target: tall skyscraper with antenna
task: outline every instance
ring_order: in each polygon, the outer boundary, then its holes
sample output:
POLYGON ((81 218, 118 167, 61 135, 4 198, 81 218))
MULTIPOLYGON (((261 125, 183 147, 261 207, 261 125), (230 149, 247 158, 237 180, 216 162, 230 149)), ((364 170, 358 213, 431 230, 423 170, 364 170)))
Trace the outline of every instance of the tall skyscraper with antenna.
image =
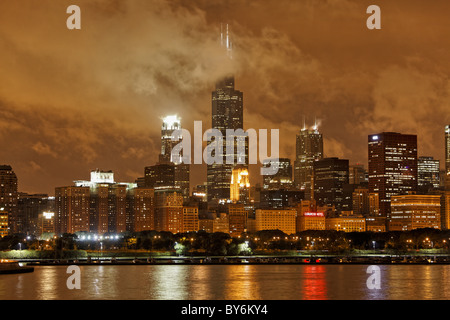
MULTIPOLYGON (((221 146, 219 146, 223 152, 222 164, 214 163, 207 166, 207 182, 208 202, 227 202, 230 198, 230 187, 233 168, 238 164, 238 147, 238 139, 235 139, 233 143, 232 154, 227 154, 227 142, 225 138, 228 129, 236 130, 243 129, 243 93, 235 89, 235 82, 234 75, 230 74, 217 81, 215 89, 212 93, 212 129, 216 129, 220 131, 224 138, 221 146), (227 163, 227 159, 231 156, 234 160, 233 164, 227 163)), ((232 44, 230 38, 229 28, 227 24, 226 27, 221 26, 220 44, 225 49, 228 58, 232 60, 232 44)), ((248 163, 248 147, 246 138, 245 147, 245 159, 239 159, 245 167, 248 163)))

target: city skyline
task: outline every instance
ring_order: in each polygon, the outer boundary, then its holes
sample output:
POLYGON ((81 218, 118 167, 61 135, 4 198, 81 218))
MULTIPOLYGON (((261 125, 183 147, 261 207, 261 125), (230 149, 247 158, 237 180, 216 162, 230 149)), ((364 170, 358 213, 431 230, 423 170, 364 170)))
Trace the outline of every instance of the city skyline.
MULTIPOLYGON (((367 169, 367 135, 390 131, 418 135, 418 156, 432 156, 445 166, 442 129, 450 122, 447 110, 449 96, 447 86, 450 67, 446 61, 444 44, 437 39, 443 38, 448 3, 439 0, 426 10, 416 1, 390 3, 378 1, 383 13, 383 29, 369 32, 365 26, 367 3, 343 0, 325 4, 268 2, 256 5, 248 2, 207 4, 202 1, 168 3, 163 1, 124 3, 115 1, 79 2, 83 15, 83 25, 80 31, 71 32, 65 28, 65 5, 42 1, 39 5, 26 1, 0 4, 2 22, 0 41, 4 58, 0 63, 2 87, 0 91, 0 147, 3 151, 1 162, 12 166, 19 180, 19 190, 23 192, 53 194, 55 186, 69 185, 76 179, 82 179, 95 168, 114 171, 119 181, 132 181, 143 175, 143 168, 157 162, 160 148, 160 118, 168 114, 179 114, 185 128, 191 131, 194 120, 201 120, 208 128, 210 121, 210 96, 216 81, 231 70, 235 75, 236 87, 245 94, 244 128, 280 128, 280 156, 295 160, 295 136, 302 127, 304 116, 311 127, 317 117, 324 140, 324 156, 349 159, 351 163, 363 163, 367 169), (219 39, 221 21, 229 24, 233 39, 233 60, 221 58, 219 39)), ((205 167, 193 165, 191 186, 207 180, 205 167)))

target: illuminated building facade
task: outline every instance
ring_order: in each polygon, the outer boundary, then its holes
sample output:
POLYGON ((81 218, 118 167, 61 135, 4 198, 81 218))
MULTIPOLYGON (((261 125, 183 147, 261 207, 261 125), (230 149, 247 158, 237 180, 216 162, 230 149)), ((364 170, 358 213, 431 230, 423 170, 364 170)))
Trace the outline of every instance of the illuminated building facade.
POLYGON ((307 230, 325 230, 326 226, 326 220, 325 216, 323 212, 313 212, 307 211, 305 212, 297 212, 297 232, 299 232, 307 230))
POLYGON ((222 79, 216 83, 215 91, 212 92, 212 129, 219 130, 223 137, 222 142, 213 140, 209 143, 215 144, 220 143, 217 147, 222 151, 222 163, 215 163, 207 165, 208 202, 217 203, 226 201, 230 199, 230 186, 233 167, 238 164, 248 166, 248 139, 243 136, 243 93, 235 89, 235 81, 233 75, 222 79), (235 130, 235 140, 229 142, 233 144, 227 148, 227 143, 226 138, 227 130, 235 130), (227 163, 227 159, 233 159, 233 163, 227 163), (239 153, 240 150, 245 150, 244 154, 239 153), (242 130, 241 136, 237 130, 242 130))
POLYGON ((378 193, 379 203, 379 216, 390 219, 390 200, 392 196, 403 194, 417 190, 417 136, 397 133, 393 132, 382 132, 384 133, 368 135, 369 185, 369 193, 378 193))
POLYGON ((127 204, 126 227, 127 230, 137 232, 148 230, 155 230, 155 194, 154 189, 150 188, 134 188, 127 191, 127 204))
POLYGON ((0 165, 0 208, 4 208, 9 214, 8 220, 9 222, 10 232, 13 233, 21 232, 21 221, 18 221, 17 213, 18 193, 18 180, 16 175, 11 166, 7 165, 0 165))
POLYGON ((295 208, 289 209, 256 209, 255 215, 256 231, 267 230, 280 230, 288 235, 296 233, 296 218, 297 212, 295 208))
POLYGON ((43 212, 39 214, 39 230, 38 234, 41 235, 45 233, 54 233, 55 231, 55 216, 54 212, 53 212, 47 211, 49 212, 43 212))
POLYGON ((231 181, 230 188, 230 200, 234 203, 238 202, 245 203, 249 203, 250 193, 250 188, 249 173, 247 167, 243 166, 236 166, 232 171, 231 181))
POLYGON ((318 206, 334 206, 336 211, 342 211, 344 204, 344 185, 348 184, 349 180, 349 161, 345 159, 333 158, 325 158, 314 162, 314 198, 317 202, 318 206))
POLYGON ((418 157, 418 189, 422 192, 426 192, 432 189, 438 189, 440 185, 440 161, 436 160, 432 157, 418 157))
POLYGON ((178 233, 183 232, 183 197, 180 191, 174 190, 155 190, 155 197, 156 201, 155 212, 155 231, 166 231, 171 232, 174 234, 178 233))
POLYGON ((8 235, 9 233, 9 215, 5 208, 1 207, 0 208, 0 238, 4 238, 3 237, 8 235))
POLYGON ((247 227, 248 212, 243 204, 229 204, 228 207, 229 230, 230 235, 234 237, 240 236, 244 232, 246 231, 247 227))
POLYGON ((111 233, 119 233, 127 230, 127 223, 129 213, 127 207, 128 203, 127 198, 128 191, 137 187, 137 183, 127 183, 115 182, 113 171, 104 171, 98 169, 90 171, 90 181, 84 180, 80 180, 74 181, 75 186, 89 188, 90 213, 89 222, 89 232, 98 234, 111 233))
POLYGON ((366 232, 366 219, 361 215, 354 215, 350 213, 352 212, 348 212, 340 215, 336 217, 331 217, 326 219, 326 230, 332 230, 348 232, 366 232))
POLYGON ((431 228, 440 229, 441 227, 440 209, 441 203, 441 195, 423 195, 409 194, 407 195, 397 195, 391 197, 391 218, 389 226, 389 230, 394 231, 407 231, 422 228, 431 228))
POLYGON ((183 231, 181 232, 194 232, 199 230, 199 214, 198 207, 194 206, 184 206, 183 209, 183 231))
POLYGON ((298 188, 305 191, 305 199, 309 199, 311 196, 311 183, 314 167, 314 162, 323 158, 323 139, 322 135, 318 130, 318 126, 314 125, 312 129, 303 128, 296 137, 296 158, 294 162, 294 185, 298 188))
POLYGON ((67 187, 59 187, 55 188, 55 233, 58 235, 65 233, 72 233, 84 231, 90 231, 90 188, 81 186, 69 186, 67 187))
POLYGON ((143 180, 145 188, 166 189, 177 189, 182 193, 184 201, 188 201, 190 194, 190 164, 182 163, 182 153, 175 156, 172 153, 173 148, 182 141, 180 133, 175 136, 175 130, 181 130, 181 119, 175 115, 171 115, 164 117, 161 130, 161 152, 159 156, 159 162, 154 165, 145 167, 143 180), (178 137, 178 141, 172 141, 171 136, 178 137))

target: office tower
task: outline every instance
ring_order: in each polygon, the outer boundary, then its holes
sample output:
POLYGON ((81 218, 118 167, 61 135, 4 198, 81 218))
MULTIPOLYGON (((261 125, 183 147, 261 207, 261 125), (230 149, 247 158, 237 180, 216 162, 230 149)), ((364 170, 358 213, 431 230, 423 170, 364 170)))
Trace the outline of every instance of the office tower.
POLYGON ((163 118, 163 121, 161 131, 161 152, 159 156, 159 162, 154 165, 145 167, 143 180, 140 184, 146 188, 165 189, 179 189, 182 193, 184 201, 189 200, 190 190, 190 164, 182 162, 182 153, 176 155, 172 155, 172 151, 175 146, 182 141, 180 133, 175 136, 175 130, 181 130, 181 119, 175 115, 171 115, 163 118), (172 136, 176 137, 179 139, 172 142, 172 136))
POLYGON ((90 187, 67 186, 69 187, 59 187, 55 188, 55 232, 58 236, 64 233, 72 233, 84 231, 86 232, 90 231, 89 223, 90 219, 90 187))
POLYGON ((432 157, 418 157, 418 190, 422 192, 426 192, 431 189, 438 189, 440 185, 440 161, 436 160, 432 157))
POLYGON ((243 137, 243 93, 235 89, 235 83, 233 75, 220 80, 216 84, 216 90, 212 92, 212 129, 216 129, 221 133, 223 137, 222 141, 213 139, 212 144, 216 145, 218 149, 222 151, 221 163, 207 164, 208 203, 226 202, 230 197, 230 186, 232 173, 232 169, 238 164, 243 165, 248 165, 248 139, 243 137), (236 138, 231 142, 232 144, 227 149, 227 130, 234 130, 236 138), (242 132, 235 131, 241 129, 242 132), (232 163, 229 162, 232 158, 232 163))
POLYGON ((390 219, 390 202, 391 196, 403 194, 417 190, 417 136, 392 132, 384 132, 378 134, 368 135, 368 142, 369 180, 369 193, 378 193, 379 203, 379 216, 390 219))
POLYGON ((4 208, 5 211, 8 212, 8 221, 10 230, 10 233, 14 233, 21 232, 22 222, 18 220, 17 213, 18 191, 18 180, 16 175, 11 166, 7 165, 0 165, 0 208, 4 208))
POLYGON ((40 220, 40 216, 45 212, 54 212, 54 198, 49 196, 45 194, 35 194, 19 193, 18 199, 17 210, 17 216, 20 223, 19 231, 28 235, 32 235, 39 236, 41 231, 40 220))
POLYGON ((250 196, 250 190, 249 173, 247 167, 239 165, 234 168, 233 167, 230 186, 230 200, 234 203, 238 202, 241 203, 248 203, 250 196))
POLYGON ((318 130, 318 126, 314 125, 313 129, 307 129, 305 126, 296 137, 296 158, 294 162, 294 182, 295 186, 305 191, 305 198, 308 199, 314 196, 311 191, 311 182, 314 166, 314 162, 323 158, 323 139, 322 135, 318 130))
POLYGON ((245 208, 244 204, 229 204, 228 207, 229 229, 230 235, 233 237, 237 237, 241 235, 241 233, 245 232, 247 228, 248 211, 245 208))
POLYGON ((181 130, 181 120, 178 116, 174 115, 170 115, 163 118, 163 121, 161 131, 161 152, 159 156, 159 163, 181 163, 181 155, 176 156, 176 158, 173 158, 172 151, 175 146, 181 141, 181 134, 177 134, 178 141, 172 141, 172 136, 175 137, 174 132, 176 130, 181 130))
POLYGON ((358 188, 353 191, 352 198, 352 210, 354 214, 358 215, 369 216, 370 212, 369 196, 369 192, 368 188, 358 188))
POLYGON ((408 194, 406 195, 393 195, 391 198, 391 219, 389 225, 389 230, 394 231, 406 231, 423 228, 431 228, 440 229, 441 227, 440 209, 441 203, 441 195, 426 195, 408 194))
POLYGON ((342 211, 344 208, 344 185, 348 184, 349 178, 349 161, 345 159, 333 158, 325 158, 314 162, 314 198, 317 202, 317 206, 327 206, 332 207, 334 206, 336 211, 342 211))
POLYGON ((263 209, 276 208, 283 208, 288 207, 295 206, 298 202, 303 200, 305 196, 304 197, 305 192, 301 190, 277 189, 271 189, 267 190, 259 190, 259 208, 263 209))
POLYGON ((166 231, 170 232, 174 234, 178 233, 183 232, 183 197, 180 191, 173 190, 155 190, 155 230, 160 231, 166 231))
POLYGON ((349 166, 349 184, 353 184, 357 185, 362 184, 367 182, 367 174, 363 164, 354 164, 349 166))
POLYGON ((292 189, 293 185, 292 176, 292 168, 291 163, 289 158, 280 158, 278 159, 266 159, 262 162, 263 167, 268 167, 272 164, 275 163, 279 168, 277 173, 273 175, 263 175, 263 190, 276 189, 292 189))
POLYGON ((256 209, 255 215, 256 231, 267 230, 279 230, 289 235, 296 233, 296 222, 297 210, 294 208, 290 208, 288 209, 256 209))

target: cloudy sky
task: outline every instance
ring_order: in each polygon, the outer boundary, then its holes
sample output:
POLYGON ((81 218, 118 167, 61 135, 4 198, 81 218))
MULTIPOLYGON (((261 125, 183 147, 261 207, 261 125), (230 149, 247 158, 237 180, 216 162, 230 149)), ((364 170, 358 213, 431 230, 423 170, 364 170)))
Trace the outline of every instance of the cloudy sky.
MULTIPOLYGON (((88 179, 91 169, 114 170, 117 181, 131 182, 143 175, 145 165, 153 165, 158 159, 161 118, 168 114, 179 114, 184 128, 192 130, 194 120, 202 120, 204 130, 211 125, 211 92, 217 79, 229 72, 235 73, 237 89, 244 92, 244 128, 280 129, 280 156, 294 158, 296 132, 303 126, 303 116, 310 126, 317 119, 324 137, 325 155, 345 158, 367 165, 367 135, 384 131, 418 134, 419 155, 433 156, 443 162, 444 152, 443 127, 450 122, 450 19, 450 3, 446 0, 421 1, 409 0, 322 0, 235 0, 225 1, 203 0, 93 0, 55 1, 16 0, 0 2, 0 164, 11 164, 19 178, 19 190, 23 192, 53 194, 56 186, 72 185, 73 180, 88 179), (221 23, 229 23, 233 44, 233 60, 226 59, 218 43, 221 23), (368 30, 366 9, 372 3, 381 7, 382 30, 368 30), (77 4, 81 9, 81 30, 67 30, 67 6, 77 4)), ((203 165, 192 167, 192 184, 201 183, 207 176, 203 165)))

